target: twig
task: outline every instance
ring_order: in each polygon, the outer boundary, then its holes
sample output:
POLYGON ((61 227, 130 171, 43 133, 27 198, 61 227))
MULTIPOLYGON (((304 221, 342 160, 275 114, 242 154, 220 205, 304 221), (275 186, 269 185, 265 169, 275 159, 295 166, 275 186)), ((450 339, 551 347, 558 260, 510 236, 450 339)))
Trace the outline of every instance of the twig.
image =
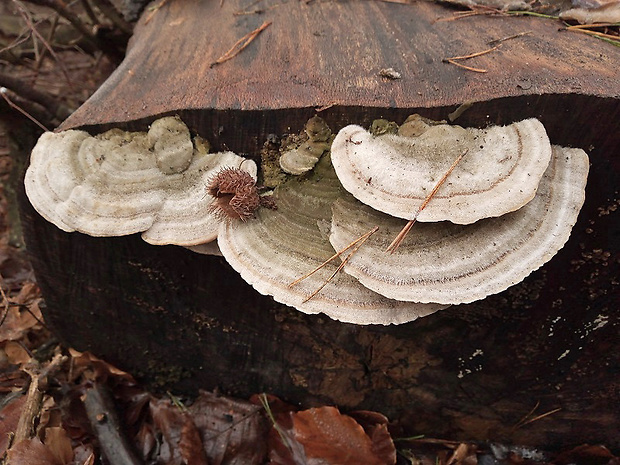
POLYGON ((94 25, 100 25, 100 21, 99 20, 95 14, 88 0, 80 0, 80 3, 86 14, 90 20, 94 25))
POLYGON ((473 53, 468 55, 451 57, 443 59, 442 61, 455 65, 464 69, 480 73, 486 73, 487 71, 486 69, 482 69, 478 68, 470 67, 462 64, 455 60, 464 60, 484 55, 492 52, 496 50, 500 46, 498 45, 491 48, 478 52, 473 53))
POLYGON ((65 2, 61 0, 29 0, 31 3, 51 8, 70 22, 75 29, 79 31, 90 45, 96 49, 103 51, 107 55, 117 61, 121 61, 123 57, 123 53, 110 43, 103 41, 99 38, 84 24, 80 18, 68 9, 65 2))
POLYGON ((30 376, 31 380, 27 395, 26 401, 19 419, 16 429, 12 445, 16 445, 23 440, 31 437, 33 432, 34 423, 39 413, 43 396, 43 391, 39 388, 44 382, 46 378, 58 369, 62 363, 66 361, 67 357, 59 353, 55 355, 51 362, 45 368, 41 369, 38 362, 33 361, 31 369, 23 369, 30 376))
POLYGON ((103 454, 110 465, 143 465, 143 462, 140 460, 125 436, 121 434, 122 429, 116 413, 116 408, 111 398, 103 386, 95 382, 92 387, 88 389, 83 397, 83 403, 92 427, 98 439, 103 454))
POLYGON ((212 67, 218 64, 220 64, 231 59, 237 55, 247 47, 262 31, 272 24, 270 20, 269 22, 265 22, 258 28, 251 32, 247 34, 236 42, 227 52, 210 65, 212 67))
POLYGON ((570 30, 577 29, 586 29, 604 27, 615 27, 620 26, 620 23, 595 23, 591 24, 585 24, 569 25, 565 28, 570 30))
POLYGON ((601 38, 603 38, 617 42, 620 41, 620 37, 615 35, 602 33, 597 31, 593 31, 588 29, 578 28, 574 28, 572 29, 568 27, 565 29, 574 31, 601 38))
POLYGON ((537 401, 534 407, 525 415, 513 426, 513 430, 518 428, 522 423, 526 421, 526 419, 533 415, 535 411, 536 411, 540 404, 540 401, 537 401))
POLYGON ((0 86, 9 88, 14 92, 22 97, 39 104, 45 108, 48 112, 61 121, 65 119, 71 114, 71 110, 65 105, 59 102, 56 97, 48 93, 36 89, 31 85, 18 78, 0 72, 0 86))
POLYGON ((550 15, 534 12, 532 11, 511 10, 507 11, 502 12, 507 15, 522 16, 532 16, 545 18, 550 19, 559 19, 559 16, 555 15, 550 15))
POLYGON ((3 280, 1 274, 0 276, 0 292, 2 297, 4 308, 4 312, 2 317, 0 320, 0 328, 4 323, 5 321, 8 316, 10 305, 7 297, 4 291, 2 284, 1 284, 3 280))
POLYGON ((315 112, 319 113, 320 112, 324 111, 336 105, 335 103, 331 103, 315 108, 315 112))
POLYGON ((93 2, 99 9, 114 25, 117 28, 124 33, 128 35, 132 34, 133 29, 131 25, 119 14, 115 6, 108 0, 93 0, 93 2))
MULTIPOLYGON (((49 43, 39 32, 35 25, 33 24, 29 14, 25 7, 18 0, 13 0, 17 6, 28 27, 29 27, 33 35, 33 39, 35 37, 41 41, 44 46, 49 52, 51 56, 55 59, 59 66, 70 88, 74 88, 69 74, 65 67, 64 63, 62 62, 49 43)), ((37 60, 38 62, 41 56, 37 56, 37 60)))
POLYGON ((4 87, 0 87, 0 95, 7 103, 10 107, 16 110, 22 114, 38 126, 45 131, 51 131, 41 123, 33 116, 16 104, 6 95, 8 90, 4 87))
MULTIPOLYGON (((59 21, 59 15, 55 14, 52 20, 50 28, 48 32, 47 38, 46 40, 49 44, 52 40, 56 31, 59 21)), ((37 59, 35 65, 35 69, 37 73, 38 73, 45 57, 47 56, 47 48, 44 48, 37 59)), ((68 71, 66 67, 64 67, 64 71, 68 71)), ((68 82, 71 87, 71 84, 68 80, 68 82)), ((64 66, 64 63, 61 64, 64 66)))
POLYGON ((498 45, 506 41, 521 37, 528 35, 532 33, 532 31, 527 31, 523 32, 506 37, 499 39, 495 39, 488 42, 487 44, 492 46, 493 45, 498 44, 498 45))
POLYGON ((465 149, 454 161, 450 167, 438 182, 430 193, 418 209, 414 216, 403 228, 397 236, 387 248, 385 252, 394 253, 417 220, 419 215, 428 204, 445 181, 457 165, 467 153, 469 151, 465 149))

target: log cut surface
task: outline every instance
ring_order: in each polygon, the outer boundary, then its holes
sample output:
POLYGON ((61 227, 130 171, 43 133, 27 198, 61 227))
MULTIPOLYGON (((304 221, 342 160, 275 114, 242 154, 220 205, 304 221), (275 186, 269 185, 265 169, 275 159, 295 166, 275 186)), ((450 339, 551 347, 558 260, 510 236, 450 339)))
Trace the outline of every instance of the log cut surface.
POLYGON ((46 318, 67 344, 96 353, 156 386, 189 392, 216 388, 241 397, 264 391, 306 406, 331 403, 346 409, 381 410, 411 433, 465 439, 487 439, 556 447, 588 442, 620 447, 618 390, 620 199, 618 192, 620 139, 617 123, 620 119, 619 49, 589 37, 558 30, 561 23, 538 18, 474 17, 453 21, 436 21, 453 15, 453 10, 431 3, 401 4, 365 1, 260 2, 263 14, 234 15, 245 8, 240 0, 168 2, 137 26, 126 60, 92 98, 63 124, 62 128, 83 127, 95 131, 114 126, 141 130, 159 114, 178 114, 213 145, 255 155, 269 133, 298 132, 317 107, 328 107, 320 113, 335 131, 349 122, 365 125, 380 115, 400 122, 413 111, 440 120, 463 102, 477 102, 456 121, 463 125, 502 124, 533 116, 541 118, 553 143, 585 148, 592 163, 584 207, 569 242, 554 259, 520 284, 480 302, 454 307, 398 327, 363 327, 340 323, 321 315, 305 315, 257 294, 221 258, 198 255, 182 248, 149 246, 137 236, 104 239, 64 233, 38 216, 24 198, 22 204, 25 236, 47 305, 46 318), (459 68, 441 59, 489 49, 488 42, 525 32, 529 34, 503 42, 496 51, 466 62, 488 72, 479 73, 459 68), (273 21, 247 48, 226 63, 210 66, 239 39, 266 21, 273 21), (537 406, 533 416, 556 411, 537 422, 518 422, 537 406), (392 67, 402 79, 390 80, 379 75, 381 69, 392 67))

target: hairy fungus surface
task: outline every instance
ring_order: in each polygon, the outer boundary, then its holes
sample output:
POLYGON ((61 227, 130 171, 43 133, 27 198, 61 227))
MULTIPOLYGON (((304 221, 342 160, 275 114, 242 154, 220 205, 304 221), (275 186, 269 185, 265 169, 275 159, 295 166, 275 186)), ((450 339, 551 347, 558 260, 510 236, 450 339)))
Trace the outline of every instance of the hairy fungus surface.
POLYGON ((355 278, 344 273, 337 273, 333 280, 312 298, 308 299, 336 270, 339 263, 336 259, 314 274, 291 287, 294 281, 322 263, 335 253, 328 240, 331 205, 341 194, 341 188, 330 165, 329 156, 324 156, 308 179, 302 180, 293 179, 277 188, 274 195, 278 210, 258 209, 255 221, 222 223, 218 238, 218 244, 223 255, 235 270, 260 293, 273 296, 276 301, 292 306, 305 313, 324 313, 334 319, 359 324, 396 324, 410 321, 445 307, 445 305, 400 302, 386 298, 361 285, 355 278))
POLYGON ((401 133, 406 129, 409 136, 387 133, 375 137, 360 126, 351 125, 342 129, 335 138, 331 149, 334 168, 345 189, 362 202, 380 211, 399 218, 413 219, 419 206, 433 189, 436 183, 460 154, 467 152, 445 183, 416 219, 425 222, 446 220, 460 224, 469 224, 483 218, 500 216, 520 208, 532 199, 551 156, 551 146, 543 125, 537 119, 529 119, 506 126, 495 126, 484 129, 465 128, 444 124, 427 124, 420 118, 414 128, 403 125, 401 133))
POLYGON ((535 198, 517 211, 499 217, 482 220, 470 225, 460 225, 449 222, 418 223, 393 255, 384 250, 405 224, 404 220, 388 216, 360 203, 350 196, 334 202, 330 240, 335 250, 344 247, 361 234, 378 224, 380 228, 349 261, 344 270, 356 278, 365 286, 383 295, 396 300, 450 304, 468 303, 502 291, 519 282, 552 258, 568 239, 584 200, 589 163, 587 155, 580 149, 568 149, 554 146, 552 159, 542 179, 535 198))
POLYGON ((78 231, 94 236, 119 236, 142 232, 143 239, 152 244, 196 245, 214 240, 220 223, 210 206, 213 200, 206 192, 206 187, 214 173, 226 167, 242 168, 256 178, 256 167, 254 163, 230 152, 210 154, 200 137, 192 140, 186 126, 176 117, 167 117, 154 122, 149 132, 127 132, 116 129, 94 136, 78 130, 42 134, 31 155, 31 162, 25 177, 26 193, 34 208, 46 219, 67 232, 78 231))

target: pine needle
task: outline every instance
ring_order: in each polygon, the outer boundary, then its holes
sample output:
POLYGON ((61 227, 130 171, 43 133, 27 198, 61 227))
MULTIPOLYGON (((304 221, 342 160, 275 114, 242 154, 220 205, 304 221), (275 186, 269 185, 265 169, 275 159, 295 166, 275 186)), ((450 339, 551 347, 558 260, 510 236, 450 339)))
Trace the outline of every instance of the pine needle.
POLYGON ((294 286, 303 280, 306 279, 324 267, 329 263, 337 258, 345 252, 350 249, 356 245, 361 241, 364 241, 378 230, 378 225, 375 228, 361 236, 349 244, 349 245, 337 252, 314 269, 305 275, 290 283, 288 287, 292 287, 294 286))
MULTIPOLYGON (((306 303, 319 293, 344 267, 361 246, 365 243, 367 239, 379 229, 377 226, 370 231, 366 233, 359 238, 353 242, 358 244, 356 244, 351 251, 339 266, 325 282, 308 297, 302 303, 306 303)), ((350 245, 346 248, 350 248, 352 244, 348 244, 350 245)))
POLYGON ((394 253, 417 220, 417 218, 434 196, 438 190, 469 150, 466 150, 458 156, 447 171, 437 183, 433 189, 418 209, 414 216, 403 228, 397 236, 387 248, 385 252, 394 253))
POLYGON ((233 58, 246 48, 262 31, 272 24, 270 20, 269 22, 264 22, 260 27, 249 33, 244 36, 240 39, 225 53, 209 66, 213 67, 218 64, 220 64, 233 58))
POLYGON ((522 427, 526 425, 542 419, 555 413, 563 409, 557 408, 550 411, 532 418, 519 424, 515 426, 515 430, 522 427))
POLYGON ((499 48, 499 44, 488 49, 478 52, 463 56, 458 56, 446 58, 445 60, 457 60, 468 59, 476 57, 490 53, 499 48))
POLYGON ((476 72, 481 73, 485 73, 489 71, 485 69, 483 69, 470 67, 450 59, 444 59, 443 61, 457 66, 467 70, 476 72))

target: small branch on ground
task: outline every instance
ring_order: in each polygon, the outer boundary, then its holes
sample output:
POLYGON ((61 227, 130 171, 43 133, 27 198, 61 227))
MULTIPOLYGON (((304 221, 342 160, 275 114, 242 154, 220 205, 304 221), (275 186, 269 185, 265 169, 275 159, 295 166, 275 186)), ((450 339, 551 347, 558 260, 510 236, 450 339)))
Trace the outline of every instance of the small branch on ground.
POLYGON ((11 91, 4 87, 0 87, 0 95, 6 102, 9 107, 17 111, 23 115, 35 124, 44 131, 50 131, 45 125, 40 122, 40 119, 36 118, 32 113, 35 113, 34 108, 34 104, 26 100, 21 99, 21 106, 14 102, 13 99, 18 100, 19 96, 14 95, 12 100, 7 94, 11 91), (30 112, 24 108, 26 106, 30 106, 30 112))
POLYGON ((72 112, 66 105, 61 102, 54 96, 46 92, 35 89, 30 83, 23 80, 0 72, 0 86, 8 88, 21 97, 41 105, 52 115, 56 118, 61 121, 67 118, 72 112))
POLYGON ((43 392, 40 386, 45 383, 47 377, 54 373, 68 358, 59 353, 55 355, 51 362, 46 367, 42 368, 36 360, 32 359, 32 363, 30 368, 24 368, 24 371, 31 377, 31 382, 28 390, 27 397, 24 407, 20 416, 13 440, 13 446, 24 440, 32 437, 35 420, 39 414, 43 397, 43 392))
POLYGON ((95 49, 100 50, 107 55, 114 61, 121 62, 125 54, 110 42, 102 40, 75 14, 69 10, 64 2, 60 0, 28 0, 31 4, 47 7, 52 9, 71 23, 74 28, 82 34, 89 45, 95 49))
POLYGON ((121 434, 122 428, 116 413, 116 407, 106 389, 101 385, 95 382, 92 387, 88 389, 83 397, 83 402, 90 422, 99 442, 103 454, 110 465, 143 465, 143 462, 139 459, 126 437, 121 434))

